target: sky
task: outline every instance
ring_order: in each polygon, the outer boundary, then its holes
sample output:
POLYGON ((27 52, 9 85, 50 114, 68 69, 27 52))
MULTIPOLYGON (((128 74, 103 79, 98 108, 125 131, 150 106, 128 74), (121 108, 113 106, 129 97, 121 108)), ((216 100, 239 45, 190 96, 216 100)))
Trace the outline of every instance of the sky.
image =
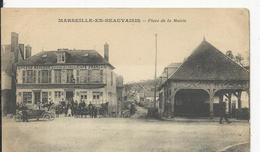
POLYGON ((81 49, 95 49, 103 56, 103 47, 106 42, 109 44, 109 61, 115 68, 116 73, 123 76, 126 83, 154 78, 155 48, 155 33, 157 33, 157 55, 158 75, 161 73, 164 67, 173 62, 181 62, 190 55, 193 50, 200 44, 204 37, 209 42, 224 53, 226 50, 232 50, 234 54, 240 53, 247 59, 249 55, 249 15, 247 9, 2 9, 1 15, 2 25, 2 44, 10 44, 11 31, 19 33, 19 43, 28 44, 32 46, 32 55, 42 51, 57 50, 58 48, 81 49), (59 19, 136 19, 141 22, 63 22, 58 22, 59 19), (176 19, 183 22, 173 22, 176 19), (167 22, 160 22, 165 19, 167 22), (155 20, 161 21, 156 23, 155 20))

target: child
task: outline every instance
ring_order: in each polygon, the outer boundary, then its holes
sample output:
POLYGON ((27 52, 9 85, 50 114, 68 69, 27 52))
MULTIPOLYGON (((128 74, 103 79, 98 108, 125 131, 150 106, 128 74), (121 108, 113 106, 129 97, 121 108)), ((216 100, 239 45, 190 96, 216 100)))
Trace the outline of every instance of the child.
POLYGON ((72 116, 72 111, 70 107, 69 107, 67 112, 67 116, 70 117, 72 116))

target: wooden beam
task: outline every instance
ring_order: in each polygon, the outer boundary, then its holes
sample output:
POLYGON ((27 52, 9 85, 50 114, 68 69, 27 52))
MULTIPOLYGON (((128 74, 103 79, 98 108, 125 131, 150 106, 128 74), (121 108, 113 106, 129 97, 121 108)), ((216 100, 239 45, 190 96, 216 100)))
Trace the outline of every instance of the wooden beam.
POLYGON ((238 105, 238 109, 241 110, 241 97, 242 91, 238 91, 237 94, 238 105))
POLYGON ((214 99, 215 89, 208 89, 209 97, 209 104, 210 118, 212 119, 214 116, 214 108, 213 110, 214 103, 214 99))

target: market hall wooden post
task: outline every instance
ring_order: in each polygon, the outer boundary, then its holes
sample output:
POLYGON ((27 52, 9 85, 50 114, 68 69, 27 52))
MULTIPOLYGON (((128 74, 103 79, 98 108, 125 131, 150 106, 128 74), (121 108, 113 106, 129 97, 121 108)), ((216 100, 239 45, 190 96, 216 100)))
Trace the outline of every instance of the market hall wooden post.
POLYGON ((173 118, 175 116, 174 113, 175 99, 176 91, 177 93, 178 89, 174 88, 171 93, 171 117, 173 118))
POLYGON ((214 101, 215 89, 208 89, 208 91, 207 91, 209 94, 209 110, 210 114, 209 112, 209 117, 212 119, 214 116, 214 108, 213 110, 214 105, 214 101))
POLYGON ((238 109, 240 112, 241 108, 241 95, 242 91, 240 90, 235 93, 233 94, 237 97, 238 105, 238 109))
POLYGON ((228 101, 228 111, 230 115, 232 112, 231 99, 232 93, 228 92, 228 93, 224 95, 227 97, 228 101))

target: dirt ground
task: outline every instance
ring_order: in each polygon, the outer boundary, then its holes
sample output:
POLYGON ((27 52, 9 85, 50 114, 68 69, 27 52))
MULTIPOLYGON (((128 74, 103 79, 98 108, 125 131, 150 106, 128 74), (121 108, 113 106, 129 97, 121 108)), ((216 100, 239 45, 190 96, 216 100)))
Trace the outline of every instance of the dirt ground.
POLYGON ((249 123, 237 122, 230 124, 225 124, 221 125, 215 122, 180 122, 164 121, 140 119, 134 119, 130 118, 126 119, 120 118, 99 118, 95 119, 87 118, 73 118, 64 117, 49 121, 32 121, 28 123, 16 122, 11 119, 3 118, 3 122, 2 126, 3 132, 2 143, 4 152, 140 152, 213 152, 233 144, 249 141, 249 123))

